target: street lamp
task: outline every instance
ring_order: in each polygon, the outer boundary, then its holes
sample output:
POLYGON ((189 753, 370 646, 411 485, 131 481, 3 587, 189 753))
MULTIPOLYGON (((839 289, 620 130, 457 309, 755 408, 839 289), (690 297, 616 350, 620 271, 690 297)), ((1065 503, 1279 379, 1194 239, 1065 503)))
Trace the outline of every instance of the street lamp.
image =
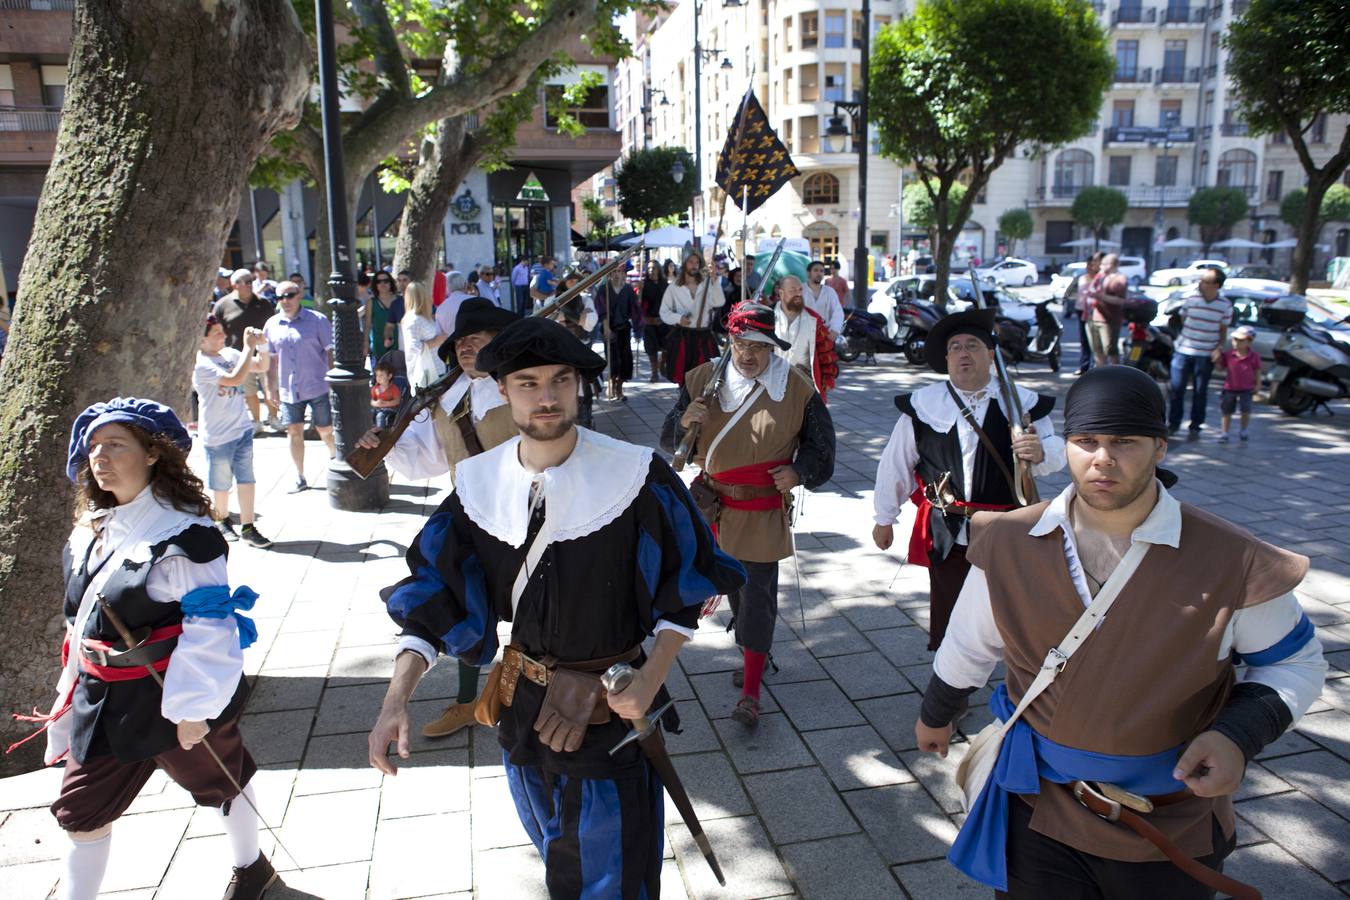
POLYGON ((678 184, 682 182, 686 171, 681 161, 678 159, 671 165, 670 174, 674 182, 678 184))
POLYGON ((370 378, 365 366, 365 347, 357 311, 356 286, 351 267, 351 238, 349 212, 347 207, 339 103, 340 88, 336 71, 332 0, 316 0, 316 21, 331 270, 328 281, 333 324, 335 366, 327 373, 333 416, 337 456, 330 462, 327 487, 330 504, 335 508, 352 511, 376 510, 389 502, 388 472, 382 463, 364 480, 344 460, 357 441, 372 425, 368 394, 370 378))
MULTIPOLYGON (((1155 237, 1154 266, 1155 270, 1161 266, 1162 251, 1161 246, 1164 237, 1165 215, 1164 209, 1165 205, 1166 185, 1158 184, 1159 194, 1158 205, 1155 216, 1155 237)), ((1150 138, 1148 142, 1150 147, 1155 149, 1161 145, 1163 152, 1161 157, 1163 164, 1160 169, 1160 173, 1166 173, 1170 171, 1166 163, 1169 158, 1168 153, 1172 147, 1170 132, 1164 128, 1161 135, 1150 138)), ((1168 179, 1158 178, 1160 182, 1168 179)), ((1174 175, 1171 180, 1175 180, 1174 175)))
POLYGON ((867 301, 869 247, 867 231, 867 212, 868 106, 867 102, 870 58, 870 0, 863 0, 861 13, 862 23, 860 76, 861 84, 855 91, 856 101, 835 101, 825 134, 827 149, 833 153, 844 152, 846 140, 851 136, 858 156, 858 194, 859 204, 857 241, 854 254, 854 309, 865 309, 867 301), (844 116, 849 117, 850 123, 845 123, 844 116))
POLYGON ((650 146, 652 123, 651 117, 653 96, 660 95, 659 107, 670 107, 670 101, 663 90, 651 88, 649 84, 643 83, 643 104, 641 110, 644 119, 643 148, 650 146))

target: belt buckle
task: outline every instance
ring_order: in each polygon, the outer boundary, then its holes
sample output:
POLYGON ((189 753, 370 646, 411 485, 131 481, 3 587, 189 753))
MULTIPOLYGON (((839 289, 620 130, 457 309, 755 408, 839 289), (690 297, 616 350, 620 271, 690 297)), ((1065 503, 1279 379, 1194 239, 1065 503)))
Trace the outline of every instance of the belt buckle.
POLYGON ((521 653, 522 669, 527 678, 531 681, 541 686, 546 686, 548 683, 548 671, 546 666, 539 662, 521 653))
POLYGON ((82 641, 81 646, 81 650, 91 662, 98 666, 105 667, 109 667, 109 658, 107 652, 103 649, 92 647, 82 641))
POLYGON ((1074 783, 1072 790, 1075 799, 1088 810, 1106 821, 1114 823, 1119 821, 1122 808, 1122 804, 1108 797, 1090 783, 1081 780, 1074 783), (1107 811, 1103 813, 1093 808, 1088 799, 1094 800, 1106 807, 1107 811))
POLYGON ((1065 654, 1057 647, 1052 647, 1048 652, 1045 660, 1041 668, 1044 670, 1052 669, 1057 673, 1061 673, 1066 665, 1069 657, 1065 654))

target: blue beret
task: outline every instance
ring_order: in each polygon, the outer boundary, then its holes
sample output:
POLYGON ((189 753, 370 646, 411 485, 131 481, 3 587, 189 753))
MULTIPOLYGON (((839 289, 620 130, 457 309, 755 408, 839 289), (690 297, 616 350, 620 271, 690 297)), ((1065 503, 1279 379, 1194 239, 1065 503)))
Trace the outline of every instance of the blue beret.
POLYGON ((117 397, 105 402, 95 403, 83 411, 73 423, 68 454, 67 475, 72 482, 76 481, 81 467, 89 455, 88 436, 104 424, 117 423, 135 426, 152 435, 161 434, 186 453, 191 449, 191 437, 171 407, 146 399, 117 397))

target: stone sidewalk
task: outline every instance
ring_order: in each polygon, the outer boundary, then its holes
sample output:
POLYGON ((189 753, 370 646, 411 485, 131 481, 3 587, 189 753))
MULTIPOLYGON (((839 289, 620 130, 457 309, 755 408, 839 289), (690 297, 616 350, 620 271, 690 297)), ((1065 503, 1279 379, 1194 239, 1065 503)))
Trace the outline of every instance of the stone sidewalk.
MULTIPOLYGON (((951 778, 963 744, 945 761, 916 753, 911 729, 931 667, 926 647, 926 573, 872 547, 870 495, 877 459, 895 419, 891 397, 933 377, 901 362, 885 360, 874 366, 847 366, 829 405, 839 433, 839 459, 833 482, 805 499, 798 525, 800 601, 792 562, 781 567, 781 613, 759 730, 749 737, 728 718, 737 695, 729 679, 739 660, 721 612, 684 650, 670 682, 686 727, 669 745, 727 874, 727 888, 718 888, 673 809, 669 808, 665 898, 947 898, 990 894, 952 869, 943 858, 962 818, 951 778)), ((253 690, 242 727, 262 769, 255 782, 263 814, 305 868, 302 872, 264 834, 264 847, 285 872, 278 898, 544 897, 541 865, 516 819, 493 736, 481 728, 438 742, 415 738, 412 758, 395 779, 367 767, 365 741, 392 668, 394 633, 376 592, 406 572, 401 554, 448 484, 394 482, 391 503, 380 515, 335 513, 320 490, 287 496, 291 476, 283 438, 259 440, 260 528, 278 543, 270 552, 234 545, 231 578, 259 590, 259 642, 245 654, 253 690)), ((1321 699, 1302 723, 1253 762, 1239 795, 1240 843, 1227 871, 1277 897, 1318 900, 1350 894, 1350 889, 1350 551, 1350 416, 1293 421, 1260 406, 1249 444, 1219 445, 1211 439, 1175 445, 1168 462, 1183 478, 1175 493, 1314 558, 1302 597, 1334 666, 1321 699)), ((227 849, 214 812, 194 809, 187 794, 158 774, 118 825, 105 897, 142 899, 216 897, 227 879, 227 849)), ((60 772, 50 770, 0 781, 0 898, 46 898, 58 879, 65 840, 44 807, 55 795, 60 772)), ((627 405, 599 404, 598 427, 633 441, 654 445, 674 387, 633 384, 627 405)), ((440 665, 426 677, 412 705, 416 725, 432 719, 456 689, 455 665, 440 665)), ((1030 387, 1062 393, 1072 380, 1030 365, 1023 374, 1030 387)), ((310 480, 322 484, 323 446, 308 444, 310 480)), ((989 718, 981 705, 966 726, 978 730, 989 718)), ((1061 475, 1042 483, 1046 495, 1066 482, 1061 475)))

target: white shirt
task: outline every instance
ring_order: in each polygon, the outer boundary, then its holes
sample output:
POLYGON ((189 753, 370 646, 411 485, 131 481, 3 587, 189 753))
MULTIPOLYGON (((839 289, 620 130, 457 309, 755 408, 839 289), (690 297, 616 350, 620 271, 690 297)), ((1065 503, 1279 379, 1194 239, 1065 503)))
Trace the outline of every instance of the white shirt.
POLYGON ((664 324, 675 326, 681 324, 681 319, 687 314, 690 318, 690 327, 707 328, 717 314, 715 310, 723 306, 726 300, 725 295, 716 284, 707 285, 706 280, 696 286, 693 291, 688 287, 677 284, 673 281, 669 283, 661 302, 660 317, 664 324), (704 307, 702 316, 698 317, 699 300, 703 300, 704 307), (706 299, 702 298, 706 284, 706 299))
MULTIPOLYGON (((943 641, 934 659, 934 673, 950 686, 961 688, 984 686, 1003 653, 1003 641, 994 618, 986 575, 979 567, 972 567, 965 581, 943 641)), ((1320 642, 1315 636, 1296 653, 1277 663, 1264 666, 1242 666, 1237 681, 1263 684, 1277 692, 1297 722, 1320 694, 1327 667, 1320 642)), ((1244 655, 1266 650, 1297 626, 1304 612, 1292 591, 1255 606, 1238 609, 1230 619, 1221 644, 1219 658, 1225 660, 1233 649, 1244 655)), ((1029 534, 1039 537, 1060 529, 1064 554, 1072 579, 1085 609, 1091 602, 1069 515, 1075 488, 1072 484, 1051 502, 1029 534)), ((1148 517, 1133 533, 1130 541, 1179 547, 1182 528, 1180 505, 1159 483, 1158 500, 1148 517)), ((1110 612, 1096 627, 1110 627, 1110 612)))
MULTIPOLYGON (((451 470, 431 416, 422 415, 414 418, 386 458, 387 464, 402 477, 412 481, 438 477, 451 470)), ((490 410, 505 404, 496 382, 492 377, 471 378, 463 373, 439 399, 440 408, 446 415, 451 415, 467 392, 470 396, 470 408, 473 421, 478 423, 490 410)))
MULTIPOLYGON (((902 507, 917 486, 915 470, 919 460, 912 419, 906 414, 901 414, 880 459, 873 501, 875 522, 882 525, 891 525, 897 521, 902 507)), ((962 458, 963 485, 969 486, 973 481, 975 456, 980 443, 978 436, 962 415, 948 393, 946 380, 922 387, 911 396, 916 414, 930 427, 943 434, 956 427, 962 458)), ((1044 451, 1044 461, 1031 467, 1032 476, 1044 476, 1062 469, 1067 462, 1064 439, 1056 434, 1049 416, 1032 421, 1044 451)), ((957 391, 978 422, 983 422, 990 400, 1003 405, 993 378, 977 392, 957 391)), ((1025 409, 1030 409, 1039 399, 1034 393, 1018 386, 1019 397, 1025 409)), ((967 523, 963 523, 956 540, 960 544, 967 543, 967 523)), ((1009 411, 1002 411, 1011 422, 1013 416, 1009 411)))
MULTIPOLYGON (((474 296, 462 291, 453 291, 449 295, 435 311, 435 321, 440 333, 448 335, 453 334, 455 330, 455 321, 459 310, 465 300, 474 296)), ((410 309, 405 315, 404 322, 411 313, 410 309)))
POLYGON ((415 394, 445 373, 446 366, 430 343, 439 333, 437 322, 410 312, 403 317, 400 324, 408 379, 415 394))
POLYGON ((805 309, 793 319, 780 303, 774 306, 775 324, 775 336, 791 344, 788 350, 775 350, 777 354, 787 360, 790 364, 802 366, 809 372, 813 372, 813 359, 815 354, 816 320, 805 309))
POLYGON ((820 315, 829 330, 836 334, 842 333, 845 317, 841 301, 836 292, 828 284, 822 283, 817 292, 808 281, 802 284, 805 302, 808 307, 820 315))

